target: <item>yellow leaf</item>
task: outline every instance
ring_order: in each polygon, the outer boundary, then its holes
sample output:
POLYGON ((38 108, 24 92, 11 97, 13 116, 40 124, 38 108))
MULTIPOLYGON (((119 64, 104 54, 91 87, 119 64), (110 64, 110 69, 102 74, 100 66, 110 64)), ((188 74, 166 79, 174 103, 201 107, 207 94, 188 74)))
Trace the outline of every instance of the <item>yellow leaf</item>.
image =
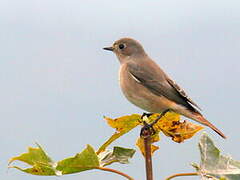
MULTIPOLYGON (((157 133, 152 136, 151 137, 151 154, 153 154, 157 149, 158 151, 159 147, 152 144, 155 142, 158 142, 160 139, 159 134, 157 133)), ((143 155, 144 157, 145 155, 144 140, 144 139, 140 137, 140 138, 137 139, 136 146, 138 146, 138 147, 143 155)))
MULTIPOLYGON (((154 126, 154 130, 157 131, 168 130, 172 129, 174 124, 179 122, 180 120, 180 115, 176 113, 172 112, 169 112, 167 113, 159 120, 158 121, 154 126)), ((152 114, 154 115, 150 116, 151 119, 155 119, 161 114, 152 114)))
POLYGON ((98 149, 97 154, 98 154, 104 151, 106 148, 108 146, 114 141, 137 126, 137 125, 141 124, 141 115, 137 114, 131 114, 133 115, 123 116, 119 118, 113 119, 106 117, 104 117, 110 127, 115 128, 117 132, 114 133, 102 146, 98 149))
POLYGON ((179 124, 175 125, 175 128, 171 128, 170 130, 164 131, 163 129, 163 133, 168 136, 172 137, 172 140, 176 142, 180 143, 187 139, 191 138, 194 134, 203 129, 203 127, 199 125, 194 124, 190 122, 185 121, 183 122, 179 122, 179 124))
POLYGON ((203 128, 202 126, 191 123, 186 121, 180 122, 180 115, 176 113, 172 112, 167 112, 169 113, 166 113, 164 117, 163 117, 153 126, 155 131, 161 131, 167 136, 172 137, 172 140, 176 142, 180 143, 187 139, 191 138, 192 136, 203 128))
POLYGON ((115 130, 119 132, 125 131, 128 131, 135 127, 141 123, 141 116, 138 114, 133 114, 131 115, 124 116, 114 119, 110 119, 112 118, 105 117, 105 121, 106 119, 108 124, 110 127, 117 129, 115 130))

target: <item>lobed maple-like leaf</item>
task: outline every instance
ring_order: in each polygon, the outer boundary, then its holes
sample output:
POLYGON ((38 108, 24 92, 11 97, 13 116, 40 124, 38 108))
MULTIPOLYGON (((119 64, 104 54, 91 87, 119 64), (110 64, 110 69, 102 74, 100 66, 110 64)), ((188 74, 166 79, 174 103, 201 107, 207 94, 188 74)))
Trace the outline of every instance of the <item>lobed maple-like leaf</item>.
POLYGON ((56 165, 47 154, 39 144, 37 144, 37 148, 29 147, 27 153, 24 153, 19 156, 11 158, 9 162, 9 166, 12 162, 17 161, 21 161, 33 167, 30 168, 26 168, 24 169, 17 166, 10 166, 10 168, 15 168, 27 173, 35 175, 55 175, 62 174, 56 170, 56 165))
POLYGON ((172 112, 168 112, 154 125, 154 129, 158 131, 162 131, 166 136, 172 137, 172 140, 179 143, 183 142, 185 140, 190 138, 199 131, 203 129, 203 127, 190 122, 185 121, 181 122, 180 119, 180 115, 176 113, 172 112))
POLYGON ((133 115, 124 116, 119 118, 113 119, 106 117, 104 117, 110 127, 114 128, 116 131, 102 146, 98 149, 97 154, 99 154, 104 151, 107 147, 108 146, 114 141, 123 135, 130 131, 134 128, 140 124, 141 124, 142 118, 141 120, 141 115, 135 114, 131 114, 133 115))
POLYGON ((100 166, 100 163, 98 157, 93 148, 89 145, 87 145, 87 146, 82 152, 77 154, 73 157, 67 158, 58 162, 57 161, 57 165, 56 169, 60 171, 61 171, 62 174, 68 174, 75 173, 92 169, 94 169, 100 166))
POLYGON ((240 178, 240 161, 233 160, 231 157, 227 156, 221 155, 220 150, 215 146, 213 142, 206 133, 203 133, 203 134, 200 139, 199 143, 199 147, 201 156, 201 160, 200 165, 198 165, 194 163, 193 166, 197 171, 201 177, 202 180, 208 180, 212 179, 221 180, 239 180, 240 178))

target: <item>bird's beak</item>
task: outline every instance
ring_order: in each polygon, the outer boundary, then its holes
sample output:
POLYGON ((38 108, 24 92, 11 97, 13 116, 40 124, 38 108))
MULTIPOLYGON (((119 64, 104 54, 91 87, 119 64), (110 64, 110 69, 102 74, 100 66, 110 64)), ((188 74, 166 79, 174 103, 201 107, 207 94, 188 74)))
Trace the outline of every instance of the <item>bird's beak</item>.
POLYGON ((112 51, 115 49, 112 47, 104 47, 103 49, 105 50, 112 51))

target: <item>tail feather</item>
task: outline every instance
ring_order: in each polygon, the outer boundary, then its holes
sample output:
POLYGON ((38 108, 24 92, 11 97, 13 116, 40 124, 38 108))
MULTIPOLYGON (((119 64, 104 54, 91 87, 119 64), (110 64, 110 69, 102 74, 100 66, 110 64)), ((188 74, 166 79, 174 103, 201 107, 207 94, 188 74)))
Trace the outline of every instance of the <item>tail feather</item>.
POLYGON ((217 133, 223 138, 226 139, 226 136, 217 128, 211 123, 200 114, 197 114, 194 119, 195 120, 200 123, 209 127, 217 133))

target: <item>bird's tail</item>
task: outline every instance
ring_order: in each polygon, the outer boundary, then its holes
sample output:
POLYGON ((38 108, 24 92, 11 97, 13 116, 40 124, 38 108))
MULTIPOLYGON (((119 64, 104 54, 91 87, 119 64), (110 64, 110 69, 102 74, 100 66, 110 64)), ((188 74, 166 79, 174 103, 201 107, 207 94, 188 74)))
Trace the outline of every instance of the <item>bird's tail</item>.
POLYGON ((221 136, 222 138, 226 139, 226 136, 217 128, 206 119, 199 113, 193 113, 195 114, 193 119, 200 123, 209 127, 221 136))

